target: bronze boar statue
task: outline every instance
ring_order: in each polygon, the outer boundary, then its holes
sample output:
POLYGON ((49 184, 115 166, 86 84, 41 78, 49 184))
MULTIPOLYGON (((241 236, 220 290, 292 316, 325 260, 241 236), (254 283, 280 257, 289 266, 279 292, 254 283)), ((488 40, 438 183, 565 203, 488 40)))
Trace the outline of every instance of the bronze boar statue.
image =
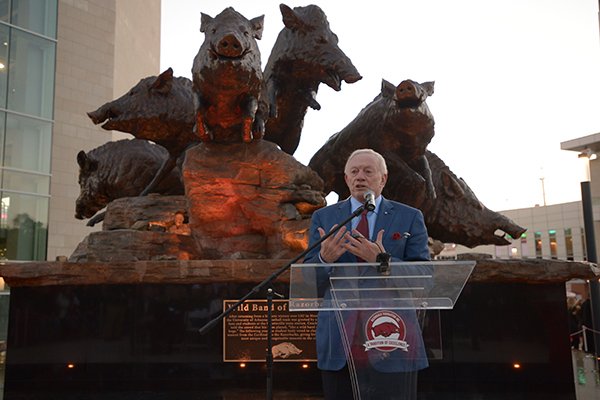
POLYGON ((384 156, 391 174, 400 181, 402 187, 411 189, 404 192, 402 198, 398 200, 418 208, 427 200, 435 197, 435 191, 425 151, 434 135, 434 120, 425 100, 433 94, 434 82, 418 83, 407 79, 396 86, 383 80, 380 94, 361 111, 348 125, 329 139, 310 160, 309 166, 325 180, 325 192, 334 191, 344 198, 349 193, 344 180, 344 163, 351 152, 358 148, 371 148, 384 156))
POLYGON ((256 40, 262 38, 264 15, 249 20, 229 6, 214 18, 202 13, 200 31, 205 34, 205 38, 193 62, 192 70, 196 120, 195 131, 201 141, 232 142, 242 141, 247 142, 261 138, 264 134, 264 117, 261 111, 264 107, 259 108, 260 96, 262 91, 263 79, 260 54, 256 40))
POLYGON ((192 83, 189 79, 182 77, 173 78, 173 69, 169 68, 157 76, 151 76, 144 78, 124 95, 117 99, 106 103, 94 111, 88 112, 89 118, 96 124, 104 123, 101 127, 106 130, 116 130, 132 134, 135 138, 149 140, 164 147, 168 152, 169 156, 164 159, 156 174, 138 194, 143 195, 152 192, 161 181, 170 174, 178 159, 188 147, 198 141, 193 133, 194 113, 192 94, 192 83))
POLYGON ((351 61, 338 46, 338 38, 330 29, 326 15, 319 6, 313 5, 292 8, 281 3, 280 8, 285 26, 279 34, 271 52, 264 71, 266 98, 269 108, 269 117, 266 123, 265 139, 278 144, 283 151, 293 155, 299 143, 305 115, 308 107, 318 110, 322 107, 315 100, 319 85, 323 83, 337 91, 341 90, 341 82, 354 83, 362 78, 351 61))
MULTIPOLYGON (((80 219, 90 218, 112 201, 119 198, 136 196, 145 188, 168 157, 167 151, 160 146, 151 143, 145 140, 135 139, 109 142, 88 152, 80 151, 77 156, 77 162, 79 166, 79 176, 80 194, 76 201, 76 207, 75 218, 80 219)), ((174 168, 156 187, 156 193, 167 195, 180 195, 184 192, 179 168, 174 168)))
POLYGON ((456 177, 439 157, 426 149, 434 135, 434 119, 425 101, 433 92, 433 82, 418 83, 411 80, 406 80, 395 86, 384 80, 380 94, 359 113, 355 119, 339 132, 332 136, 310 161, 309 166, 323 178, 325 185, 325 193, 335 191, 341 198, 349 195, 343 172, 346 159, 354 150, 361 148, 373 148, 385 157, 388 168, 388 181, 383 192, 385 197, 405 203, 422 210, 431 237, 439 241, 456 243, 471 247, 484 244, 505 245, 510 244, 504 234, 509 234, 514 238, 519 237, 525 230, 506 217, 485 207, 462 179, 456 177))

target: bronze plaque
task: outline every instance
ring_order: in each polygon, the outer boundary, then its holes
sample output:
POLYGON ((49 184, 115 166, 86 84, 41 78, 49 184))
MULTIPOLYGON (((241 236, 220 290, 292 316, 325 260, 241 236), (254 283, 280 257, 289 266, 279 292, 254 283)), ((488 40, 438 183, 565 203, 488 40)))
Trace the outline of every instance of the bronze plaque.
MULTIPOLYGON (((223 361, 228 362, 266 362, 267 332, 267 300, 248 300, 240 306, 223 320, 223 361)), ((290 312, 288 306, 288 300, 273 300, 272 309, 272 343, 273 361, 278 362, 316 362, 316 354, 315 335, 317 320, 317 312, 290 312)), ((236 303, 237 300, 223 300, 224 310, 236 303)))

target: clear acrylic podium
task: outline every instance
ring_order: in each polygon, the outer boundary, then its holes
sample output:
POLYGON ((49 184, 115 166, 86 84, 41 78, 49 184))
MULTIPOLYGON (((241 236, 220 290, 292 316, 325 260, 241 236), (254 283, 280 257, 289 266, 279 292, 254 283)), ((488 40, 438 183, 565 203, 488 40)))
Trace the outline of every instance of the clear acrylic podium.
POLYGON ((365 263, 335 264, 295 264, 291 266, 289 311, 319 311, 317 334, 319 365, 322 369, 337 370, 347 365, 351 380, 353 396, 355 400, 390 398, 388 393, 394 393, 392 398, 407 399, 416 399, 416 379, 418 370, 428 367, 427 352, 423 340, 423 323, 426 310, 452 309, 455 304, 475 265, 474 261, 393 262, 386 265, 365 263))

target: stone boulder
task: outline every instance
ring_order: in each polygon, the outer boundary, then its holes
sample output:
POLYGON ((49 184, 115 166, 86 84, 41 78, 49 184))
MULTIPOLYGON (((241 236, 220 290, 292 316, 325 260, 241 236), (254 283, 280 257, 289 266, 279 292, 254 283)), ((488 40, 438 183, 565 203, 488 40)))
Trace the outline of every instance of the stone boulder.
POLYGON ((222 144, 216 143, 202 143, 188 150, 183 167, 183 179, 189 206, 188 210, 192 234, 205 259, 268 259, 291 258, 307 247, 310 218, 313 211, 325 205, 322 180, 313 170, 299 162, 293 157, 283 152, 273 143, 266 141, 222 144))

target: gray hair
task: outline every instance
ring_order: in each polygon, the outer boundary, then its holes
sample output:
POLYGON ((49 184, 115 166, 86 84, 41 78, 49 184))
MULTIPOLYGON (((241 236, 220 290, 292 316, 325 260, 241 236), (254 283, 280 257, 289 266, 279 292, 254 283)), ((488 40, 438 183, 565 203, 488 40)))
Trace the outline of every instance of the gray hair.
POLYGON ((362 149, 358 149, 352 152, 348 158, 344 167, 344 171, 345 171, 350 160, 354 157, 360 154, 369 154, 375 156, 378 162, 380 170, 385 174, 388 174, 386 162, 383 156, 377 152, 372 149, 368 148, 364 148, 362 149))

